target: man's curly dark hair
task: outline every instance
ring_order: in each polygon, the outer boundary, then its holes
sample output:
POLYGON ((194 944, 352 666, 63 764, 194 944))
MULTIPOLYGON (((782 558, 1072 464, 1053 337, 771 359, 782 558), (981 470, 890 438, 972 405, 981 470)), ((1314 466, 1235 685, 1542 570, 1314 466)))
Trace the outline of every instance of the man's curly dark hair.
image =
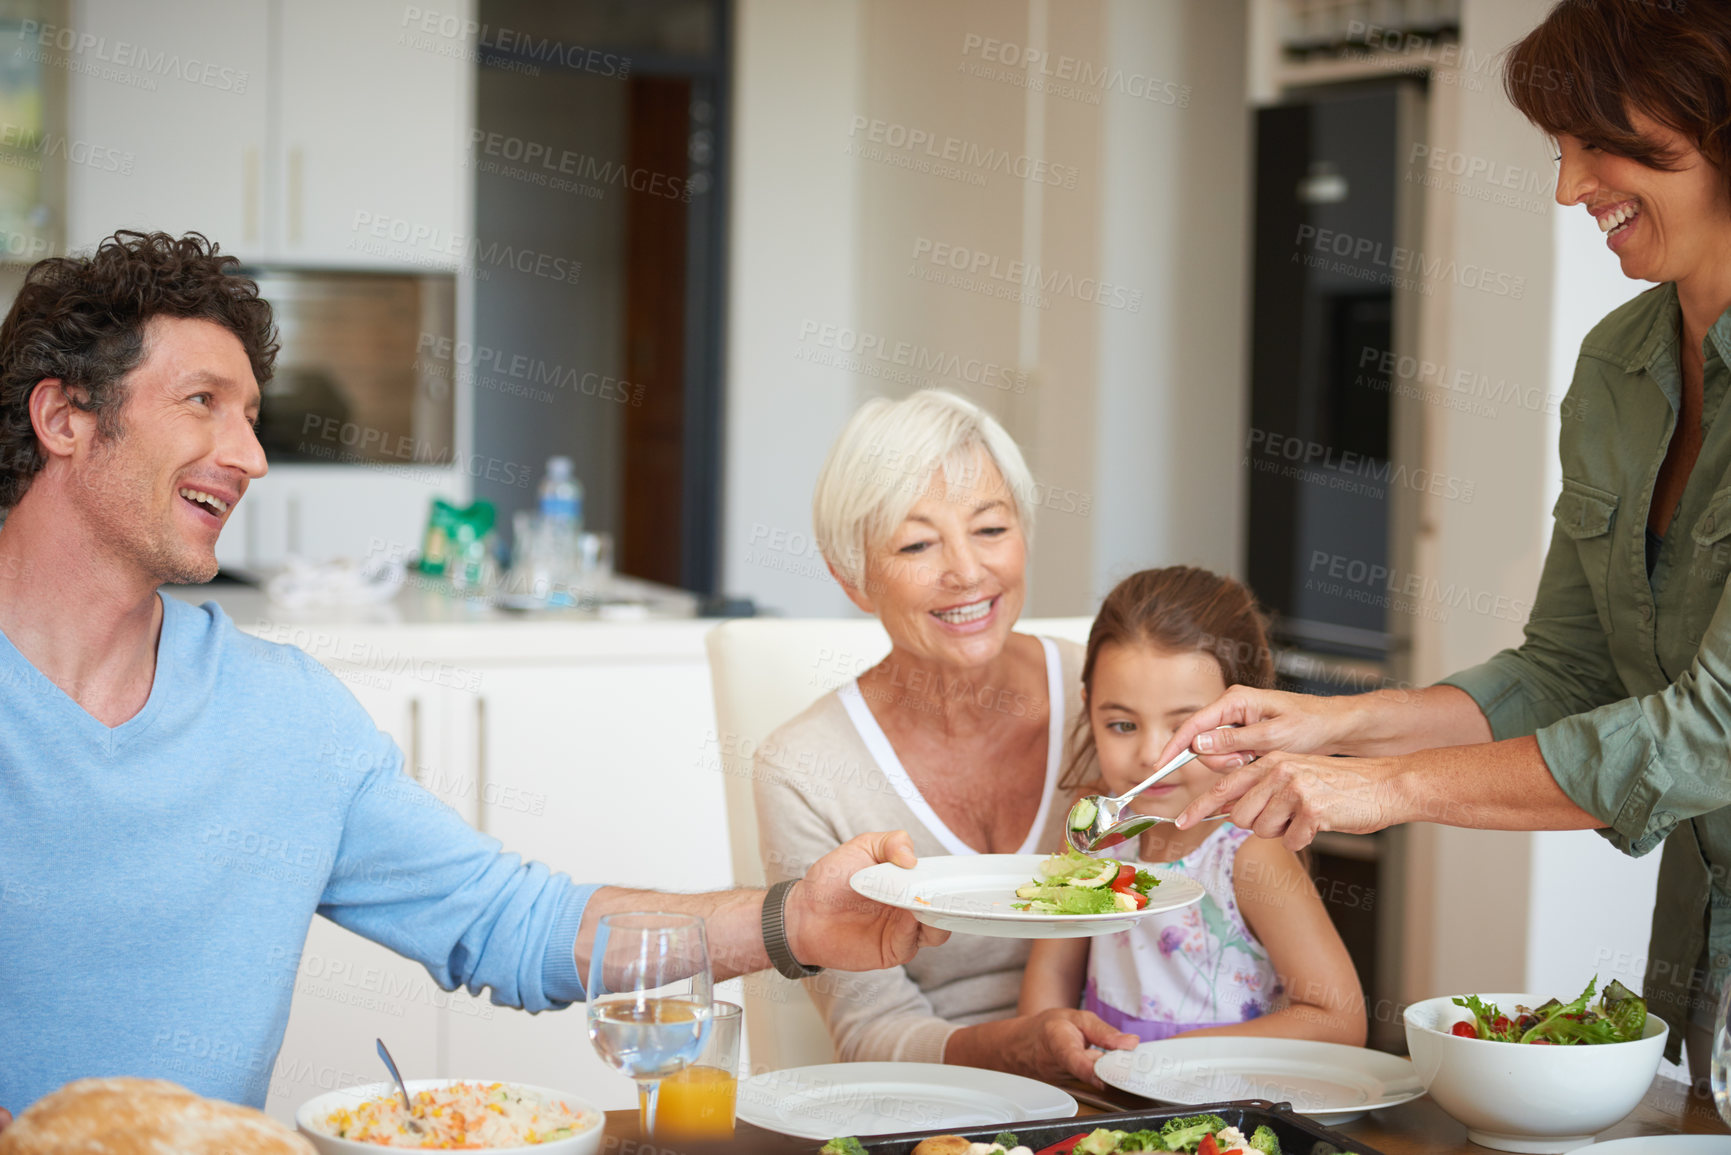
POLYGON ((46 378, 64 381, 72 404, 96 415, 101 435, 116 438, 124 432, 120 417, 127 393, 116 385, 143 360, 145 324, 156 316, 208 320, 223 327, 239 338, 261 387, 271 377, 278 348, 270 305, 258 296, 257 284, 236 272, 239 262, 195 231, 178 238, 162 232, 145 233, 123 230, 104 240, 92 255, 48 258, 33 265, 0 329, 0 512, 15 507, 46 460, 31 424, 29 405, 34 387, 46 378))

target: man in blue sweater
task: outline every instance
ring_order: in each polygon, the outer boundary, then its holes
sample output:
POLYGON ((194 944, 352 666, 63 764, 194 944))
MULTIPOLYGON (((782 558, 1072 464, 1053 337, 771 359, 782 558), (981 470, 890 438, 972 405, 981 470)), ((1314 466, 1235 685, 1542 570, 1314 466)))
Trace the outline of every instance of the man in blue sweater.
POLYGON ((99 1075, 164 1076, 208 1096, 263 1106, 309 922, 318 913, 424 964, 442 986, 490 987, 495 1001, 536 1011, 580 1000, 596 921, 603 913, 641 908, 705 916, 718 978, 775 965, 790 974, 806 963, 859 971, 898 965, 946 935, 851 893, 848 875, 877 861, 914 862, 905 833, 862 836, 826 856, 790 891, 672 895, 584 885, 504 851, 402 775, 402 756, 337 679, 299 650, 244 636, 214 604, 195 608, 157 592, 160 584, 206 582, 216 573, 214 546, 228 514, 267 465, 253 427, 277 349, 268 305, 201 236, 119 233, 87 258, 52 258, 33 267, 0 331, 0 789, 0 1104, 16 1110, 74 1078, 99 1075))

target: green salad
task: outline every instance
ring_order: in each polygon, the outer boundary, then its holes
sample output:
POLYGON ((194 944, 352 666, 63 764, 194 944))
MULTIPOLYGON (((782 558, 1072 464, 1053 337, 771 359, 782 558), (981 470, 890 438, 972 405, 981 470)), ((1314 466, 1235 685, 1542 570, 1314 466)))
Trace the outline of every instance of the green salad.
POLYGON ((1131 864, 1092 857, 1071 849, 1068 853, 1051 855, 1041 864, 1039 877, 1018 888, 1015 908, 1040 913, 1079 915, 1136 911, 1147 907, 1150 891, 1160 883, 1154 875, 1131 864))
POLYGON ((1598 1007, 1589 1006, 1596 984, 1596 976, 1579 997, 1567 1005, 1554 998, 1535 1009, 1517 1005, 1512 1016, 1472 995, 1453 998, 1453 1003, 1468 1010, 1474 1018, 1454 1024, 1451 1034, 1490 1041, 1546 1045, 1570 1045, 1630 1042, 1642 1038, 1648 1015, 1646 1002, 1615 980, 1603 989, 1598 1007))

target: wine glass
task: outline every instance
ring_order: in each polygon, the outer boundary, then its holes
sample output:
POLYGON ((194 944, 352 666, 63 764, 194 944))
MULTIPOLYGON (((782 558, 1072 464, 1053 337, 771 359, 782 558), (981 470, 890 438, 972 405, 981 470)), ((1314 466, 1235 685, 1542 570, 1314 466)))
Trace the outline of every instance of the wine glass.
POLYGON ((712 978, 703 920, 697 916, 653 913, 619 913, 601 917, 592 951, 587 997, 588 1032, 596 1050, 605 1061, 637 1081, 643 1094, 645 1132, 653 1135, 659 1081, 693 1063, 703 1047, 712 1005, 712 978))
POLYGON ((1724 983, 1718 1003, 1710 1065, 1710 1082, 1716 1108, 1722 1120, 1731 1125, 1731 1085, 1727 1085, 1731 1072, 1731 980, 1724 983))

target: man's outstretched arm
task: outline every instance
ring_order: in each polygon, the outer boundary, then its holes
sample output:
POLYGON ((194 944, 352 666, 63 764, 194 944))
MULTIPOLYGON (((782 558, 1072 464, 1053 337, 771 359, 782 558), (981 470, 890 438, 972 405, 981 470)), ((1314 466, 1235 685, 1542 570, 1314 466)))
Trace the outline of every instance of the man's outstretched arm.
MULTIPOLYGON (((877 970, 904 964, 923 947, 944 942, 949 934, 917 922, 910 913, 869 900, 853 891, 847 881, 857 871, 883 861, 911 867, 916 862, 909 834, 900 831, 859 835, 818 860, 788 894, 785 918, 788 945, 801 964, 853 971, 877 970)), ((685 895, 605 886, 588 898, 574 947, 577 974, 586 979, 598 920, 609 912, 642 911, 695 914, 704 918, 715 979, 720 980, 771 966, 762 938, 761 921, 765 891, 756 888, 685 895)))

